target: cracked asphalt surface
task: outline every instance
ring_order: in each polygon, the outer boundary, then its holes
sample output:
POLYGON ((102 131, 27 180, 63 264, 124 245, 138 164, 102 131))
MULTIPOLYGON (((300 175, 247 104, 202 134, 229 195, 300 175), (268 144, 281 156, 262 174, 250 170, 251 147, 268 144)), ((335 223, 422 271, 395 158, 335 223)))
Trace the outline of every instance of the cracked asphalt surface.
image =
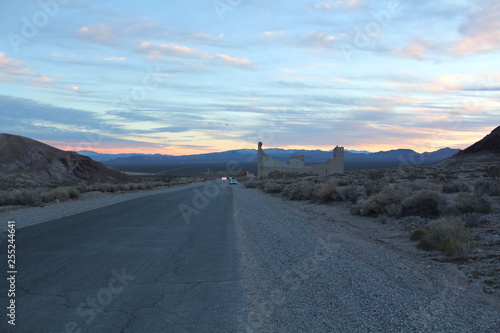
MULTIPOLYGON (((239 185, 229 186, 222 182, 207 182, 166 193, 146 196, 20 229, 16 233, 18 275, 16 299, 17 308, 16 327, 9 327, 5 318, 0 323, 0 332, 104 332, 109 333, 156 332, 500 332, 499 307, 452 279, 434 274, 401 252, 374 240, 362 233, 354 234, 346 224, 334 222, 342 216, 319 217, 307 211, 307 204, 285 201, 239 185), (186 205, 181 212, 178 205, 186 205)), ((6 283, 1 283, 0 306, 6 308, 6 283)), ((6 259, 2 245, 2 257, 6 259)))
MULTIPOLYGON (((194 193, 192 188, 177 192, 144 197, 17 230, 16 238, 18 275, 16 298, 17 309, 16 328, 8 326, 3 313, 0 325, 0 332, 206 332, 237 331, 236 317, 242 306, 242 293, 239 251, 234 227, 231 190, 226 187, 204 207, 186 223, 178 209, 179 202, 193 206, 194 193)), ((6 283, 1 283, 0 300, 5 313, 7 304, 6 283)))

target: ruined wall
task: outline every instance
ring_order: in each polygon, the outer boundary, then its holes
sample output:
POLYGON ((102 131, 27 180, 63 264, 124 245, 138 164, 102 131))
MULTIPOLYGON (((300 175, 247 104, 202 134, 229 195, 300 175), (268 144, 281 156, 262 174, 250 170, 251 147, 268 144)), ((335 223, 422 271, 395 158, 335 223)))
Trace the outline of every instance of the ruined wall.
POLYGON ((334 158, 329 160, 325 163, 316 165, 309 166, 305 165, 304 157, 303 155, 293 156, 290 159, 290 163, 286 163, 267 155, 262 148, 262 142, 259 142, 258 147, 258 178, 266 177, 273 171, 298 173, 305 174, 327 175, 337 173, 344 173, 344 147, 336 147, 333 152, 334 158))
POLYGON ((257 177, 267 177, 271 172, 276 171, 284 172, 307 173, 311 173, 311 168, 305 165, 304 156, 300 155, 296 156, 292 156, 290 159, 290 163, 286 163, 279 160, 268 155, 263 151, 261 142, 259 142, 258 149, 258 173, 257 177))
POLYGON ((329 160, 325 163, 311 166, 313 172, 318 175, 327 175, 337 173, 344 173, 344 147, 337 147, 333 151, 334 158, 329 160))

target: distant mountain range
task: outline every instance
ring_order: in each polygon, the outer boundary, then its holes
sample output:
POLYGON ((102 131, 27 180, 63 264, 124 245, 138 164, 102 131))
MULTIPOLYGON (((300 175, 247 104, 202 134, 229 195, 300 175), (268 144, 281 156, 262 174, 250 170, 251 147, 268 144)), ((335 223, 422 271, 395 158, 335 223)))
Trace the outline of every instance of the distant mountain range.
MULTIPOLYGON (((170 173, 178 175, 201 175, 209 170, 216 172, 225 170, 230 162, 245 171, 255 172, 257 165, 257 150, 253 149, 233 150, 222 152, 181 156, 154 154, 103 154, 90 151, 71 152, 63 151, 32 139, 16 135, 0 133, 0 187, 27 186, 76 183, 83 180, 97 182, 130 181, 131 177, 116 170, 129 171, 170 173)), ((364 151, 345 151, 345 169, 359 169, 404 166, 416 166, 432 164, 437 162, 444 167, 456 164, 462 165, 469 162, 478 163, 487 163, 497 165, 500 161, 500 125, 481 140, 462 151, 458 149, 445 148, 432 152, 419 153, 408 149, 401 149, 372 153, 364 151)), ((323 163, 334 156, 332 151, 310 150, 289 150, 274 148, 264 149, 267 154, 280 160, 287 161, 294 155, 304 155, 306 164, 323 163)))
MULTIPOLYGON (((180 156, 165 155, 157 154, 102 154, 91 151, 78 151, 79 154, 84 155, 118 169, 123 170, 136 170, 140 165, 157 166, 176 166, 187 164, 193 165, 210 164, 221 164, 233 161, 242 164, 257 164, 257 150, 251 149, 240 149, 221 152, 180 156)), ((444 148, 433 152, 426 152, 421 154, 409 149, 401 149, 372 153, 364 151, 345 151, 345 165, 347 169, 371 168, 399 166, 401 165, 412 166, 431 164, 453 156, 461 150, 459 149, 444 148)), ((327 160, 333 158, 333 151, 311 150, 289 150, 274 148, 264 149, 268 155, 283 161, 288 161, 292 155, 304 155, 306 164, 314 164, 323 163, 327 160)))

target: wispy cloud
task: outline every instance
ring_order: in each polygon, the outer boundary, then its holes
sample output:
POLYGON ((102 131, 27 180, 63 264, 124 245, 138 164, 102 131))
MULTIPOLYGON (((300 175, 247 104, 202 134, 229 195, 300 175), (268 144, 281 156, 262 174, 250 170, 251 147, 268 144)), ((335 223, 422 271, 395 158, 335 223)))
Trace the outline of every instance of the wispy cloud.
POLYGON ((22 61, 7 57, 4 52, 0 52, 0 81, 7 82, 12 82, 16 81, 22 83, 30 85, 40 85, 52 83, 55 79, 46 75, 41 75, 37 73, 32 72, 29 67, 25 65, 22 61))
POLYGON ((70 86, 66 87, 67 90, 77 93, 81 92, 81 91, 80 87, 76 86, 70 86))
POLYGON ((105 44, 109 44, 115 42, 117 38, 115 34, 110 26, 105 24, 98 24, 96 25, 79 27, 78 31, 78 35, 82 38, 86 40, 98 43, 105 44))
POLYGON ((325 0, 315 4, 314 7, 315 9, 328 10, 332 10, 341 8, 342 9, 349 9, 356 8, 362 5, 362 1, 358 0, 325 0))
POLYGON ((257 65, 252 63, 249 58, 238 58, 229 56, 229 55, 217 53, 216 55, 222 62, 226 64, 244 69, 254 69, 258 66, 257 65))
POLYGON ((48 77, 48 76, 43 75, 33 80, 35 83, 42 84, 47 84, 52 82, 56 80, 53 78, 48 77))
POLYGON ((118 57, 115 56, 111 57, 106 57, 102 60, 109 61, 125 61, 128 59, 125 57, 118 57))
POLYGON ((473 8, 465 21, 458 30, 462 34, 460 39, 456 40, 451 50, 452 55, 461 57, 466 56, 494 51, 500 49, 500 2, 493 0, 486 0, 480 5, 473 8))
POLYGON ((138 45, 137 50, 140 53, 144 54, 151 59, 156 59, 166 57, 172 57, 186 59, 212 60, 216 59, 220 63, 242 69, 249 69, 251 70, 257 68, 257 65, 251 62, 249 58, 241 57, 235 57, 221 53, 216 53, 212 55, 206 52, 193 48, 187 46, 170 44, 166 44, 151 42, 143 42, 138 45))
POLYGON ((411 41, 408 45, 402 48, 391 51, 394 53, 400 55, 404 57, 409 58, 420 60, 424 60, 428 58, 428 53, 434 46, 434 44, 428 41, 419 39, 420 40, 415 40, 411 41))
POLYGON ((212 57, 207 54, 193 48, 181 45, 159 43, 146 41, 141 43, 137 47, 137 51, 146 55, 150 58, 172 57, 185 58, 194 58, 199 59, 208 58, 212 57))
POLYGON ((0 70, 6 73, 11 74, 29 74, 30 72, 29 68, 24 65, 21 61, 11 58, 7 57, 4 52, 0 52, 0 70))

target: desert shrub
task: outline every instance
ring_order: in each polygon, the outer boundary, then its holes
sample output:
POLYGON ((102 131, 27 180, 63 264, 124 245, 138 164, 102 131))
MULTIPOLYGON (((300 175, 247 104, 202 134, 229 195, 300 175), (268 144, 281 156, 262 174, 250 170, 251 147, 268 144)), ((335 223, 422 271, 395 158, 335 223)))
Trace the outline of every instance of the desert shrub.
POLYGON ((488 221, 482 214, 473 212, 475 213, 471 213, 461 214, 460 219, 464 222, 466 227, 478 227, 483 225, 487 223, 488 221))
POLYGON ((70 200, 71 199, 77 199, 79 198, 81 193, 80 192, 77 187, 68 187, 66 190, 68 194, 70 200))
POLYGON ((163 175, 162 178, 163 183, 170 183, 177 179, 178 177, 174 175, 165 174, 167 175, 163 175))
POLYGON ((145 190, 146 188, 145 184, 144 183, 140 183, 138 184, 137 185, 137 190, 145 190))
POLYGON ((129 191, 130 189, 130 184, 120 184, 119 186, 119 190, 124 191, 129 191))
POLYGON ((485 180, 481 180, 477 182, 474 186, 474 192, 480 196, 485 194, 491 196, 500 196, 500 178, 495 178, 492 180, 487 181, 485 180))
POLYGON ((250 180, 245 182, 245 187, 250 188, 257 188, 258 186, 261 182, 262 181, 256 180, 250 180))
POLYGON ((361 184, 365 187, 366 193, 369 196, 373 194, 376 194, 382 191, 387 185, 386 181, 381 180, 377 180, 375 181, 371 180, 367 180, 361 184))
POLYGON ((364 186, 362 186, 350 185, 343 188, 342 194, 343 200, 353 202, 351 203, 356 203, 360 200, 362 199, 366 199, 366 190, 364 186))
POLYGON ((443 192, 446 193, 451 193, 466 192, 470 191, 469 185, 465 182, 464 181, 454 180, 456 181, 448 182, 443 184, 443 192))
POLYGON ((282 192, 283 196, 291 200, 309 200, 314 198, 314 183, 310 181, 299 181, 301 182, 291 184, 285 187, 282 192))
POLYGON ((402 216, 402 206, 400 202, 394 202, 386 205, 385 206, 383 211, 382 214, 389 216, 398 218, 402 216))
POLYGON ((267 193, 281 193, 282 189, 283 191, 283 186, 277 183, 272 181, 268 181, 268 182, 263 183, 262 188, 263 191, 267 193))
POLYGON ((338 179, 331 179, 326 182, 315 186, 315 195, 317 199, 321 202, 326 202, 334 200, 339 200, 340 196, 338 192, 337 193, 337 188, 339 183, 338 179))
POLYGON ((33 190, 26 189, 28 190, 19 190, 9 191, 6 198, 6 204, 9 205, 32 205, 36 203, 38 199, 38 198, 36 194, 33 190))
MULTIPOLYGON (((431 190, 421 190, 414 193, 410 196, 406 198, 402 201, 401 208, 401 215, 405 216, 409 216, 436 217, 440 215, 440 211, 442 204, 443 206, 444 201, 439 192, 431 190)), ((393 216, 398 216, 396 215, 390 215, 393 216)))
POLYGON ((433 174, 432 176, 436 181, 443 182, 449 182, 458 178, 456 174, 452 172, 448 171, 444 171, 442 170, 433 174))
POLYGON ((39 197, 41 202, 45 203, 54 201, 56 198, 54 191, 47 191, 45 190, 40 192, 39 197))
POLYGON ((427 231, 421 238, 418 247, 425 250, 439 250, 450 256, 455 256, 466 257, 473 247, 473 234, 465 227, 465 223, 460 219, 456 217, 445 217, 431 222, 427 231))
POLYGON ((57 188, 53 190, 54 195, 57 200, 64 201, 69 199, 69 193, 67 189, 68 188, 57 188))
POLYGON ((81 183, 76 186, 76 187, 80 193, 83 193, 92 191, 92 186, 88 184, 84 183, 81 183))
POLYGON ((412 181, 417 179, 419 174, 420 173, 418 169, 414 168, 406 168, 405 170, 406 174, 406 178, 412 181))
POLYGON ((337 179, 338 185, 339 186, 347 186, 351 184, 351 181, 349 179, 345 178, 339 178, 341 179, 337 179))
POLYGON ((484 168, 483 171, 485 175, 485 176, 490 177, 500 177, 500 167, 496 166, 488 166, 484 168))
POLYGON ((455 201, 454 210, 460 213, 479 213, 486 214, 492 212, 492 206, 489 200, 483 197, 471 194, 465 193, 459 193, 455 201))
POLYGON ((416 229, 410 236, 410 240, 413 241, 418 241, 422 239, 422 238, 426 233, 426 231, 422 229, 416 229))
POLYGON ((390 184, 383 189, 380 193, 371 196, 366 200, 361 201, 358 203, 359 207, 359 214, 366 216, 376 216, 382 214, 386 214, 390 216, 399 217, 397 214, 401 210, 396 206, 401 205, 402 200, 407 197, 411 196, 412 192, 409 188, 402 186, 397 186, 393 184, 390 184), (388 211, 389 206, 390 213, 395 215, 390 215, 388 211))
POLYGON ((378 180, 384 178, 385 174, 384 170, 373 170, 368 172, 367 177, 371 180, 378 180))

